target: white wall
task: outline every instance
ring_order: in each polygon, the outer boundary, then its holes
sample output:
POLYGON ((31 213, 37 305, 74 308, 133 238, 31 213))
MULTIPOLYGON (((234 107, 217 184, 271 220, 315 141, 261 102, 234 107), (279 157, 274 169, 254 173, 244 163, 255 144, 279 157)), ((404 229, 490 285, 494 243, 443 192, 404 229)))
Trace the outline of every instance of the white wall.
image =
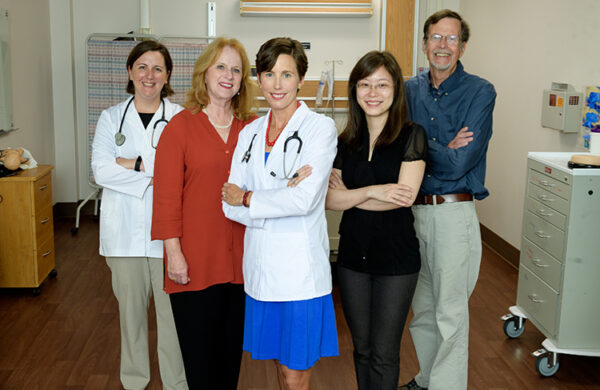
POLYGON ((50 24, 51 46, 52 78, 52 96, 54 112, 54 143, 55 153, 57 157, 55 163, 55 175, 53 189, 53 202, 76 202, 78 198, 77 185, 78 181, 77 158, 77 133, 75 129, 74 82, 73 71, 72 41, 70 0, 50 0, 50 12, 49 16, 50 24))
POLYGON ((54 164, 54 144, 50 49, 50 29, 48 16, 49 8, 48 0, 26 0, 20 1, 0 0, 0 7, 9 11, 9 25, 12 84, 13 113, 14 125, 20 129, 0 137, 0 149, 11 147, 24 147, 30 151, 39 164, 54 164))
MULTIPOLYGON (((92 190, 88 183, 88 151, 86 101, 87 97, 85 45, 87 37, 93 33, 122 33, 139 30, 139 0, 49 0, 58 6, 51 16, 53 31, 52 43, 54 64, 60 69, 53 74, 55 83, 64 87, 62 91, 55 93, 55 101, 64 102, 54 113, 63 119, 56 121, 57 165, 62 167, 58 174, 66 182, 54 200, 60 202, 72 202, 87 196, 92 190), (71 73, 67 72, 69 50, 64 42, 70 35, 71 55, 75 77, 69 80, 71 73), (74 89, 74 102, 69 108, 68 95, 74 89), (67 153, 75 142, 77 153, 67 153), (74 112, 75 120, 71 122, 74 112)), ((217 5, 217 35, 225 35, 238 38, 245 46, 252 63, 259 46, 268 39, 277 36, 289 36, 299 40, 311 42, 311 49, 307 53, 309 61, 307 79, 318 79, 321 71, 326 67, 325 61, 331 59, 343 60, 343 64, 336 66, 336 78, 346 79, 350 70, 358 58, 367 51, 379 48, 380 0, 374 0, 374 15, 369 18, 309 18, 287 17, 240 17, 239 0, 218 0, 217 5)), ((207 12, 207 0, 151 0, 150 15, 152 33, 161 36, 207 36, 206 16, 207 12)))
POLYGON ((494 133, 489 147, 486 185, 492 195, 477 205, 480 222, 517 248, 520 247, 521 226, 526 178, 526 157, 528 151, 581 151, 579 134, 564 134, 556 130, 540 127, 542 93, 554 81, 570 83, 580 91, 586 86, 600 83, 600 53, 597 39, 598 23, 597 18, 600 13, 600 2, 596 0, 565 1, 561 0, 461 0, 460 11, 471 27, 472 33, 463 61, 467 71, 482 76, 494 84, 498 94, 494 116, 494 133))
MULTIPOLYGON (((244 44, 251 62, 254 63, 255 55, 262 43, 271 38, 279 36, 288 36, 303 42, 312 42, 311 50, 307 51, 309 63, 307 77, 319 78, 321 70, 325 68, 324 60, 337 59, 343 60, 343 64, 336 67, 336 75, 346 78, 357 59, 366 52, 379 47, 380 1, 374 0, 374 15, 369 18, 277 17, 240 16, 238 0, 219 0, 217 4, 217 35, 225 35, 237 38, 244 44)), ((154 34, 161 35, 206 35, 206 1, 188 0, 181 0, 173 2, 152 0, 151 20, 154 34), (183 9, 189 9, 189 14, 182 17, 183 9), (191 5, 190 9, 185 5, 191 5), (177 24, 172 22, 178 20, 177 24)))

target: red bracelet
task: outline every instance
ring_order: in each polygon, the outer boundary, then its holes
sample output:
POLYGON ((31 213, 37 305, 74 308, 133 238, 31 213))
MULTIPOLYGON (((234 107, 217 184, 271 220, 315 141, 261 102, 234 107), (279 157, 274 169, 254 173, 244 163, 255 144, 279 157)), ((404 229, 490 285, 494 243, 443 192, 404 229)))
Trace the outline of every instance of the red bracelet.
POLYGON ((244 207, 249 207, 248 201, 248 197, 251 192, 252 191, 246 191, 243 196, 242 203, 244 207))

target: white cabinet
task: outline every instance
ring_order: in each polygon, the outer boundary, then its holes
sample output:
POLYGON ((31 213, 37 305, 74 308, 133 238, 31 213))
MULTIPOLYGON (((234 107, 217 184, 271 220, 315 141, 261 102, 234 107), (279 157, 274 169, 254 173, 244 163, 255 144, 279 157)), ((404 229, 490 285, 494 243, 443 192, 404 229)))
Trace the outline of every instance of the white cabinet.
MULTIPOLYGON (((515 316, 529 319, 548 338, 543 344, 553 355, 552 360, 556 361, 556 353, 566 353, 600 356, 600 242, 600 169, 570 169, 567 164, 573 153, 529 153, 527 167, 527 183, 524 209, 517 298, 517 305, 509 308, 515 316)), ((508 333, 505 323, 505 331, 509 337, 518 337, 521 333, 510 328, 508 333)), ((541 374, 553 373, 551 369, 541 374)))

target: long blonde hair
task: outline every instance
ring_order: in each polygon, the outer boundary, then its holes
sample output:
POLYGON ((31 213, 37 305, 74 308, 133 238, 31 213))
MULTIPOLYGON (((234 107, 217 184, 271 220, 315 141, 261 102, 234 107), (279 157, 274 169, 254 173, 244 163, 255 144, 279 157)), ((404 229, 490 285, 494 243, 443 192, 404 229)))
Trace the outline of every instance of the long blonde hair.
POLYGON ((238 94, 232 98, 232 107, 233 113, 238 120, 247 120, 253 117, 256 113, 251 109, 254 107, 255 95, 255 84, 250 78, 250 64, 245 50, 242 44, 234 38, 218 37, 211 43, 207 47, 198 58, 195 64, 192 79, 192 85, 191 89, 187 91, 184 107, 196 114, 209 103, 209 98, 205 83, 205 75, 208 68, 215 63, 221 54, 223 49, 228 46, 236 50, 240 56, 242 61, 242 76, 240 88, 238 94))

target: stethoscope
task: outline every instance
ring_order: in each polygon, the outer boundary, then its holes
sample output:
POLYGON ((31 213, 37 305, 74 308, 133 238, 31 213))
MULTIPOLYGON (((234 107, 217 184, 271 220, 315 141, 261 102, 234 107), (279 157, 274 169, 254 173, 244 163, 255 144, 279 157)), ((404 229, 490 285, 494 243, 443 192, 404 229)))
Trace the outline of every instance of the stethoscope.
MULTIPOLYGON (((118 132, 115 135, 115 144, 118 146, 122 146, 126 140, 126 136, 122 133, 122 129, 125 118, 129 107, 134 99, 133 96, 127 104, 121 120, 118 132)), ((164 100, 161 96, 162 114, 161 118, 154 123, 152 133, 151 140, 151 144, 152 148, 156 149, 158 143, 154 146, 154 136, 157 125, 161 122, 168 124, 168 120, 166 120, 165 115, 165 105, 164 100)))
MULTIPOLYGON (((285 179, 290 180, 297 176, 297 173, 292 173, 294 167, 296 163, 302 148, 303 144, 302 140, 298 134, 298 130, 295 130, 291 136, 287 137, 284 143, 283 154, 283 172, 284 176, 280 179, 285 179), (297 150, 291 169, 288 171, 286 168, 286 156, 288 144, 293 141, 297 141, 297 150)), ((248 148, 245 152, 241 162, 244 163, 248 163, 250 159, 253 143, 258 133, 255 133, 252 138, 248 148)), ((278 178, 274 171, 270 171, 271 176, 278 178)))

